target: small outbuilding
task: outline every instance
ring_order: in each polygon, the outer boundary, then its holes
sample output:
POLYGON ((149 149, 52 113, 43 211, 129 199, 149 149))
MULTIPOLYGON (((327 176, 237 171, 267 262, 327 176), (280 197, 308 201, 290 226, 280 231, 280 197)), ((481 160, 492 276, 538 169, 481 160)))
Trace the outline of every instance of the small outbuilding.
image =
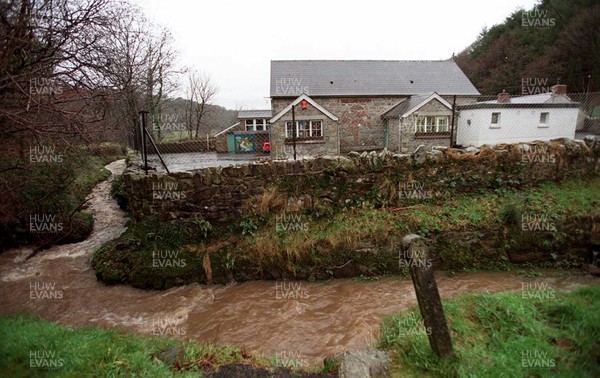
POLYGON ((242 110, 238 112, 238 122, 234 124, 214 135, 216 152, 223 153, 259 153, 270 152, 265 150, 266 146, 270 146, 270 125, 269 121, 272 115, 271 110, 242 110))
POLYGON ((509 94, 504 92, 499 94, 496 100, 473 103, 457 107, 458 113, 456 144, 464 146, 471 146, 494 145, 504 143, 516 143, 538 141, 547 141, 560 138, 574 138, 577 125, 582 120, 579 102, 574 102, 567 95, 565 85, 556 85, 551 88, 551 92, 511 98, 509 94))

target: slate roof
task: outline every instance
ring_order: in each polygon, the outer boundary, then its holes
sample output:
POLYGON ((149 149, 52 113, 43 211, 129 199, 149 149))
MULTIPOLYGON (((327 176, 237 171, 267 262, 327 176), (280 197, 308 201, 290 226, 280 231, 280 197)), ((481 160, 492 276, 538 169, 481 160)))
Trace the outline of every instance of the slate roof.
POLYGON ((419 95, 412 96, 408 98, 403 100, 389 110, 382 114, 382 118, 393 118, 398 117, 402 115, 411 109, 418 105, 432 95, 432 92, 427 94, 419 95))
POLYGON ((567 95, 555 95, 551 93, 541 93, 543 94, 529 95, 510 98, 509 102, 503 102, 499 103, 497 99, 459 106, 457 106, 457 109, 470 109, 493 108, 562 108, 579 107, 581 103, 572 101, 567 95))
POLYGON ((238 119, 242 119, 265 118, 270 119, 272 116, 272 112, 269 108, 269 110, 242 110, 238 111, 238 119))
POLYGON ((412 95, 436 92, 440 95, 465 95, 474 96, 481 95, 454 61, 450 60, 438 61, 386 61, 364 60, 275 60, 271 62, 271 71, 270 94, 272 98, 281 97, 296 97, 303 93, 312 96, 362 96, 385 95, 412 95))

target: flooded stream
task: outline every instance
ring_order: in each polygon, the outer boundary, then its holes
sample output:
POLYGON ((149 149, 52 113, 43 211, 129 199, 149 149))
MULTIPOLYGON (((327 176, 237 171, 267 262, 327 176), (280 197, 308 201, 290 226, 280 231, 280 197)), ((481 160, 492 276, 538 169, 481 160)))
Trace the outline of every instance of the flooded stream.
MULTIPOLYGON (((292 355, 307 365, 320 365, 325 356, 346 350, 356 350, 372 345, 377 338, 380 322, 384 316, 417 304, 410 279, 388 278, 373 282, 353 280, 333 280, 325 282, 258 281, 224 286, 189 285, 162 291, 139 290, 128 286, 107 286, 97 281, 89 265, 93 251, 104 242, 117 237, 124 230, 126 218, 108 194, 109 182, 103 182, 95 188, 89 199, 89 210, 95 214, 95 229, 87 240, 80 243, 54 247, 24 261, 30 250, 13 250, 0 255, 0 314, 31 313, 67 326, 96 326, 121 329, 148 335, 165 335, 181 339, 192 339, 202 342, 234 345, 268 355, 292 355)), ((581 276, 568 276, 561 272, 544 272, 543 276, 527 280, 506 272, 459 273, 451 277, 441 271, 436 275, 442 298, 447 299, 466 292, 521 290, 524 284, 544 284, 547 289, 558 290, 599 283, 597 279, 581 276)), ((123 162, 114 162, 107 167, 114 173, 123 172, 123 162)))

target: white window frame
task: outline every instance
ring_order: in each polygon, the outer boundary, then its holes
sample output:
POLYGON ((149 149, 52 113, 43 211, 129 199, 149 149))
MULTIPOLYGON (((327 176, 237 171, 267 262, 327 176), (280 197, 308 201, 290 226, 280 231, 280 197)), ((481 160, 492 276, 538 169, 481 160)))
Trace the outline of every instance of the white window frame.
POLYGON ((490 124, 490 128, 500 128, 501 116, 501 112, 493 112, 491 113, 490 124), (496 122, 492 122, 494 121, 494 115, 497 115, 496 120, 496 122))
POLYGON ((548 128, 549 126, 549 124, 550 112, 542 112, 540 113, 539 126, 537 127, 544 128, 548 128), (544 116, 545 114, 545 120, 543 120, 544 116))
MULTIPOLYGON (((320 120, 314 119, 316 120, 296 120, 296 126, 295 131, 297 139, 318 138, 324 138, 324 128, 323 121, 319 119, 320 120), (320 129, 321 135, 313 135, 316 133, 316 129, 313 126, 313 122, 320 122, 320 129), (303 131, 305 136, 299 136, 300 126, 301 121, 304 126, 303 131)), ((285 139, 290 139, 294 137, 290 134, 288 128, 292 121, 285 121, 285 139)))
POLYGON ((440 116, 436 117, 436 129, 438 133, 440 133, 445 132, 443 133, 449 132, 449 117, 447 116, 440 116), (445 121, 444 130, 440 130, 441 128, 440 121, 443 121, 441 120, 445 121))
POLYGON ((441 116, 436 116, 426 115, 424 116, 419 116, 415 117, 414 132, 417 133, 429 134, 434 133, 445 133, 449 132, 449 116, 445 115, 441 116), (440 124, 442 120, 445 120, 445 126, 444 130, 440 130, 441 126, 440 124), (432 124, 428 121, 434 120, 432 124), (428 128, 434 128, 430 131, 428 128))
POLYGON ((265 119, 263 118, 261 119, 256 118, 252 119, 246 119, 245 122, 245 131, 267 131, 271 128, 270 127, 269 119, 265 119), (258 125, 258 120, 262 121, 261 127, 262 125, 263 129, 259 130, 257 129, 258 125), (248 125, 248 121, 252 121, 252 125, 248 125))
POLYGON ((415 118, 415 133, 425 133, 426 131, 426 117, 420 116, 419 116, 415 118))
POLYGON ((263 131, 265 128, 265 120, 263 119, 254 119, 255 129, 255 131, 263 131), (259 130, 258 126, 259 127, 260 125, 261 129, 259 130))

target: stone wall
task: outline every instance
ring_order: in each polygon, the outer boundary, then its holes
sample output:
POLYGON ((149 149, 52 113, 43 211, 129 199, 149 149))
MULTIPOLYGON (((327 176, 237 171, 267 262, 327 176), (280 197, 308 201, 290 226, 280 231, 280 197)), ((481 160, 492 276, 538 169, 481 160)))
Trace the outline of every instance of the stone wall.
MULTIPOLYGON (((381 119, 381 115, 408 96, 381 96, 377 97, 316 97, 312 99, 339 118, 339 148, 341 152, 378 150, 385 148, 385 122, 381 119)), ((399 131, 397 127, 399 121, 397 118, 388 122, 388 149, 395 152, 405 152, 423 144, 429 149, 434 146, 449 145, 449 137, 427 138, 415 138, 412 128, 415 124, 403 125, 402 150, 399 144, 399 131)), ((333 132, 333 125, 328 125, 328 134, 322 146, 307 144, 300 147, 304 155, 335 154, 333 147, 338 148, 337 134, 333 132)), ((273 114, 277 114, 292 102, 296 98, 272 98, 271 103, 273 114)), ((433 114, 448 110, 436 100, 425 106, 421 112, 433 114)), ((469 96, 456 96, 456 106, 475 102, 478 98, 469 96)), ((285 131, 284 127, 285 123, 280 120, 271 127, 274 132, 284 135, 285 131)), ((296 117, 310 114, 310 110, 300 110, 296 107, 297 112, 296 117)), ((453 104, 453 96, 442 96, 447 102, 453 104)), ((291 120, 291 112, 285 115, 285 120, 291 120)), ((280 145, 280 141, 276 139, 275 144, 280 145)), ((326 117, 319 112, 320 117, 326 117)))
MULTIPOLYGON (((450 142, 450 132, 441 134, 415 135, 415 116, 410 116, 403 119, 397 117, 388 119, 389 131, 389 151, 404 153, 415 150, 420 145, 424 145, 428 151, 435 146, 449 146, 450 142)), ((450 131, 451 123, 451 118, 452 112, 440 102, 434 99, 417 110, 418 116, 449 116, 448 128, 450 131)))
POLYGON ((251 214, 253 208, 272 187, 288 198, 302 199, 302 206, 311 207, 315 205, 340 208, 359 199, 395 206, 410 203, 410 198, 400 195, 408 187, 423 190, 433 196, 443 194, 452 196, 476 192, 486 188, 517 187, 547 180, 559 180, 567 177, 599 174, 600 139, 589 139, 585 142, 568 140, 514 145, 500 145, 490 149, 469 148, 465 150, 437 148, 429 152, 420 147, 412 155, 388 153, 351 153, 346 157, 325 157, 301 161, 271 161, 221 168, 214 167, 179 173, 152 173, 145 177, 136 162, 131 163, 124 180, 132 215, 136 220, 155 215, 164 220, 184 221, 200 218, 219 223, 240 221, 251 214))
MULTIPOLYGON (((314 121, 322 121, 323 139, 301 140, 296 140, 296 148, 297 156, 338 155, 338 122, 332 120, 309 103, 306 109, 296 106, 295 111, 295 120, 314 121)), ((285 138, 286 123, 292 121, 292 113, 291 110, 271 125, 271 147, 272 155, 276 158, 288 157, 293 156, 293 143, 285 138)), ((283 107, 290 105, 287 101, 283 107)), ((273 114, 277 114, 281 109, 275 112, 275 108, 273 114)), ((278 107, 284 104, 278 103, 278 107)))
MULTIPOLYGON (((390 96, 386 97, 327 97, 323 98, 317 97, 313 98, 317 103, 339 118, 340 132, 340 146, 341 152, 372 150, 379 149, 383 149, 385 137, 384 132, 383 121, 380 116, 386 111, 406 97, 407 96, 390 96)), ((273 110, 274 115, 278 113, 292 102, 294 98, 274 98, 271 105, 273 110)), ((273 131, 277 128, 273 126, 273 131)))

